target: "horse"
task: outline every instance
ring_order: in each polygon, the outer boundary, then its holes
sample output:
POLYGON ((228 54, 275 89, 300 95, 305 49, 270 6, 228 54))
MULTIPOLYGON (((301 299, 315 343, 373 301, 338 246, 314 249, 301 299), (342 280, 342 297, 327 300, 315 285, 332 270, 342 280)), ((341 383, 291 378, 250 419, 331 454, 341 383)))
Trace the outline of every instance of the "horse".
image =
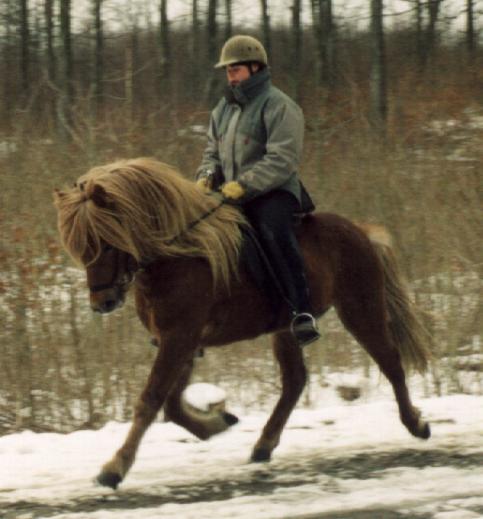
MULTIPOLYGON (((137 315, 158 344, 158 350, 147 382, 135 406, 132 423, 123 444, 102 468, 96 479, 100 484, 115 489, 123 481, 132 465, 143 435, 163 406, 166 418, 203 440, 226 430, 239 420, 236 416, 222 409, 211 415, 193 414, 183 402, 182 394, 189 381, 195 358, 201 348, 221 346, 273 333, 273 353, 280 367, 282 387, 280 396, 251 453, 253 462, 269 461, 280 439, 284 427, 303 390, 307 376, 302 349, 296 343, 290 330, 291 313, 285 304, 276 313, 269 297, 253 280, 240 260, 243 243, 242 227, 248 225, 240 208, 205 193, 193 182, 171 167, 153 159, 136 158, 95 167, 79 178, 73 187, 53 192, 61 241, 67 252, 86 272, 90 304, 93 311, 106 314, 122 306, 129 288, 133 286, 137 315)), ((428 334, 410 298, 389 241, 391 237, 383 227, 356 224, 343 217, 329 213, 311 213, 300 220, 296 231, 304 259, 312 306, 318 318, 333 306, 344 326, 369 354, 392 385, 401 421, 411 434, 422 439, 430 438, 430 427, 412 403, 405 379, 407 369, 426 370, 431 357, 431 346, 428 334)))

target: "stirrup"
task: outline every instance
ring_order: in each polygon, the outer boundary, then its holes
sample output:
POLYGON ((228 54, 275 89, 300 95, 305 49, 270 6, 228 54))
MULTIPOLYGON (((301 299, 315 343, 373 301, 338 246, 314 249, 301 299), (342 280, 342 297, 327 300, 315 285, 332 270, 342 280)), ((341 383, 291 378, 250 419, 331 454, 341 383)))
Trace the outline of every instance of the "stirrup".
POLYGON ((317 340, 320 336, 319 332, 318 332, 315 318, 309 313, 301 313, 294 316, 290 325, 290 329, 299 346, 303 347, 317 340))

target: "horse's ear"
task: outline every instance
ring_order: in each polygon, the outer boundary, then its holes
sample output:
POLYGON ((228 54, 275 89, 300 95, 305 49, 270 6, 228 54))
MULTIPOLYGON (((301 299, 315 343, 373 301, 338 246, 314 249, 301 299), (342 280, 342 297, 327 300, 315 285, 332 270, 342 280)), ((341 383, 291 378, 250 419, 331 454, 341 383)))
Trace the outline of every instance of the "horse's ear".
POLYGON ((59 201, 66 196, 66 193, 56 188, 55 188, 53 192, 54 202, 55 202, 59 201))
POLYGON ((95 205, 102 208, 106 208, 112 205, 108 199, 108 195, 105 189, 100 185, 94 184, 89 195, 89 199, 93 201, 95 205))

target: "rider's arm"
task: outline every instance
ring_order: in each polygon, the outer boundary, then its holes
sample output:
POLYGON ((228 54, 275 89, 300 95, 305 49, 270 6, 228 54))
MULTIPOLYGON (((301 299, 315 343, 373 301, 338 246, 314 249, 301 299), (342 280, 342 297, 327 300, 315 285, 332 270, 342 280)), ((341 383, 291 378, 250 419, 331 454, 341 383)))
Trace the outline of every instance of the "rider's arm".
POLYGON ((264 121, 267 134, 266 153, 247 171, 241 174, 238 180, 246 192, 246 198, 251 198, 280 187, 288 181, 298 171, 302 153, 304 129, 304 118, 301 108, 290 100, 277 98, 268 102, 264 110, 264 121))

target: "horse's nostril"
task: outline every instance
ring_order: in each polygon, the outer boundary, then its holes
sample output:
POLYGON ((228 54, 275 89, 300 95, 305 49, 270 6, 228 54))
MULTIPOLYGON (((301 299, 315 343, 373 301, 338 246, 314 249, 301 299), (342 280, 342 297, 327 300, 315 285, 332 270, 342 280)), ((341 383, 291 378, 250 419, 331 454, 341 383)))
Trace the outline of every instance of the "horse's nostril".
POLYGON ((109 299, 111 300, 107 300, 103 303, 101 312, 104 313, 108 313, 112 311, 116 308, 117 304, 117 301, 113 299, 109 299))

